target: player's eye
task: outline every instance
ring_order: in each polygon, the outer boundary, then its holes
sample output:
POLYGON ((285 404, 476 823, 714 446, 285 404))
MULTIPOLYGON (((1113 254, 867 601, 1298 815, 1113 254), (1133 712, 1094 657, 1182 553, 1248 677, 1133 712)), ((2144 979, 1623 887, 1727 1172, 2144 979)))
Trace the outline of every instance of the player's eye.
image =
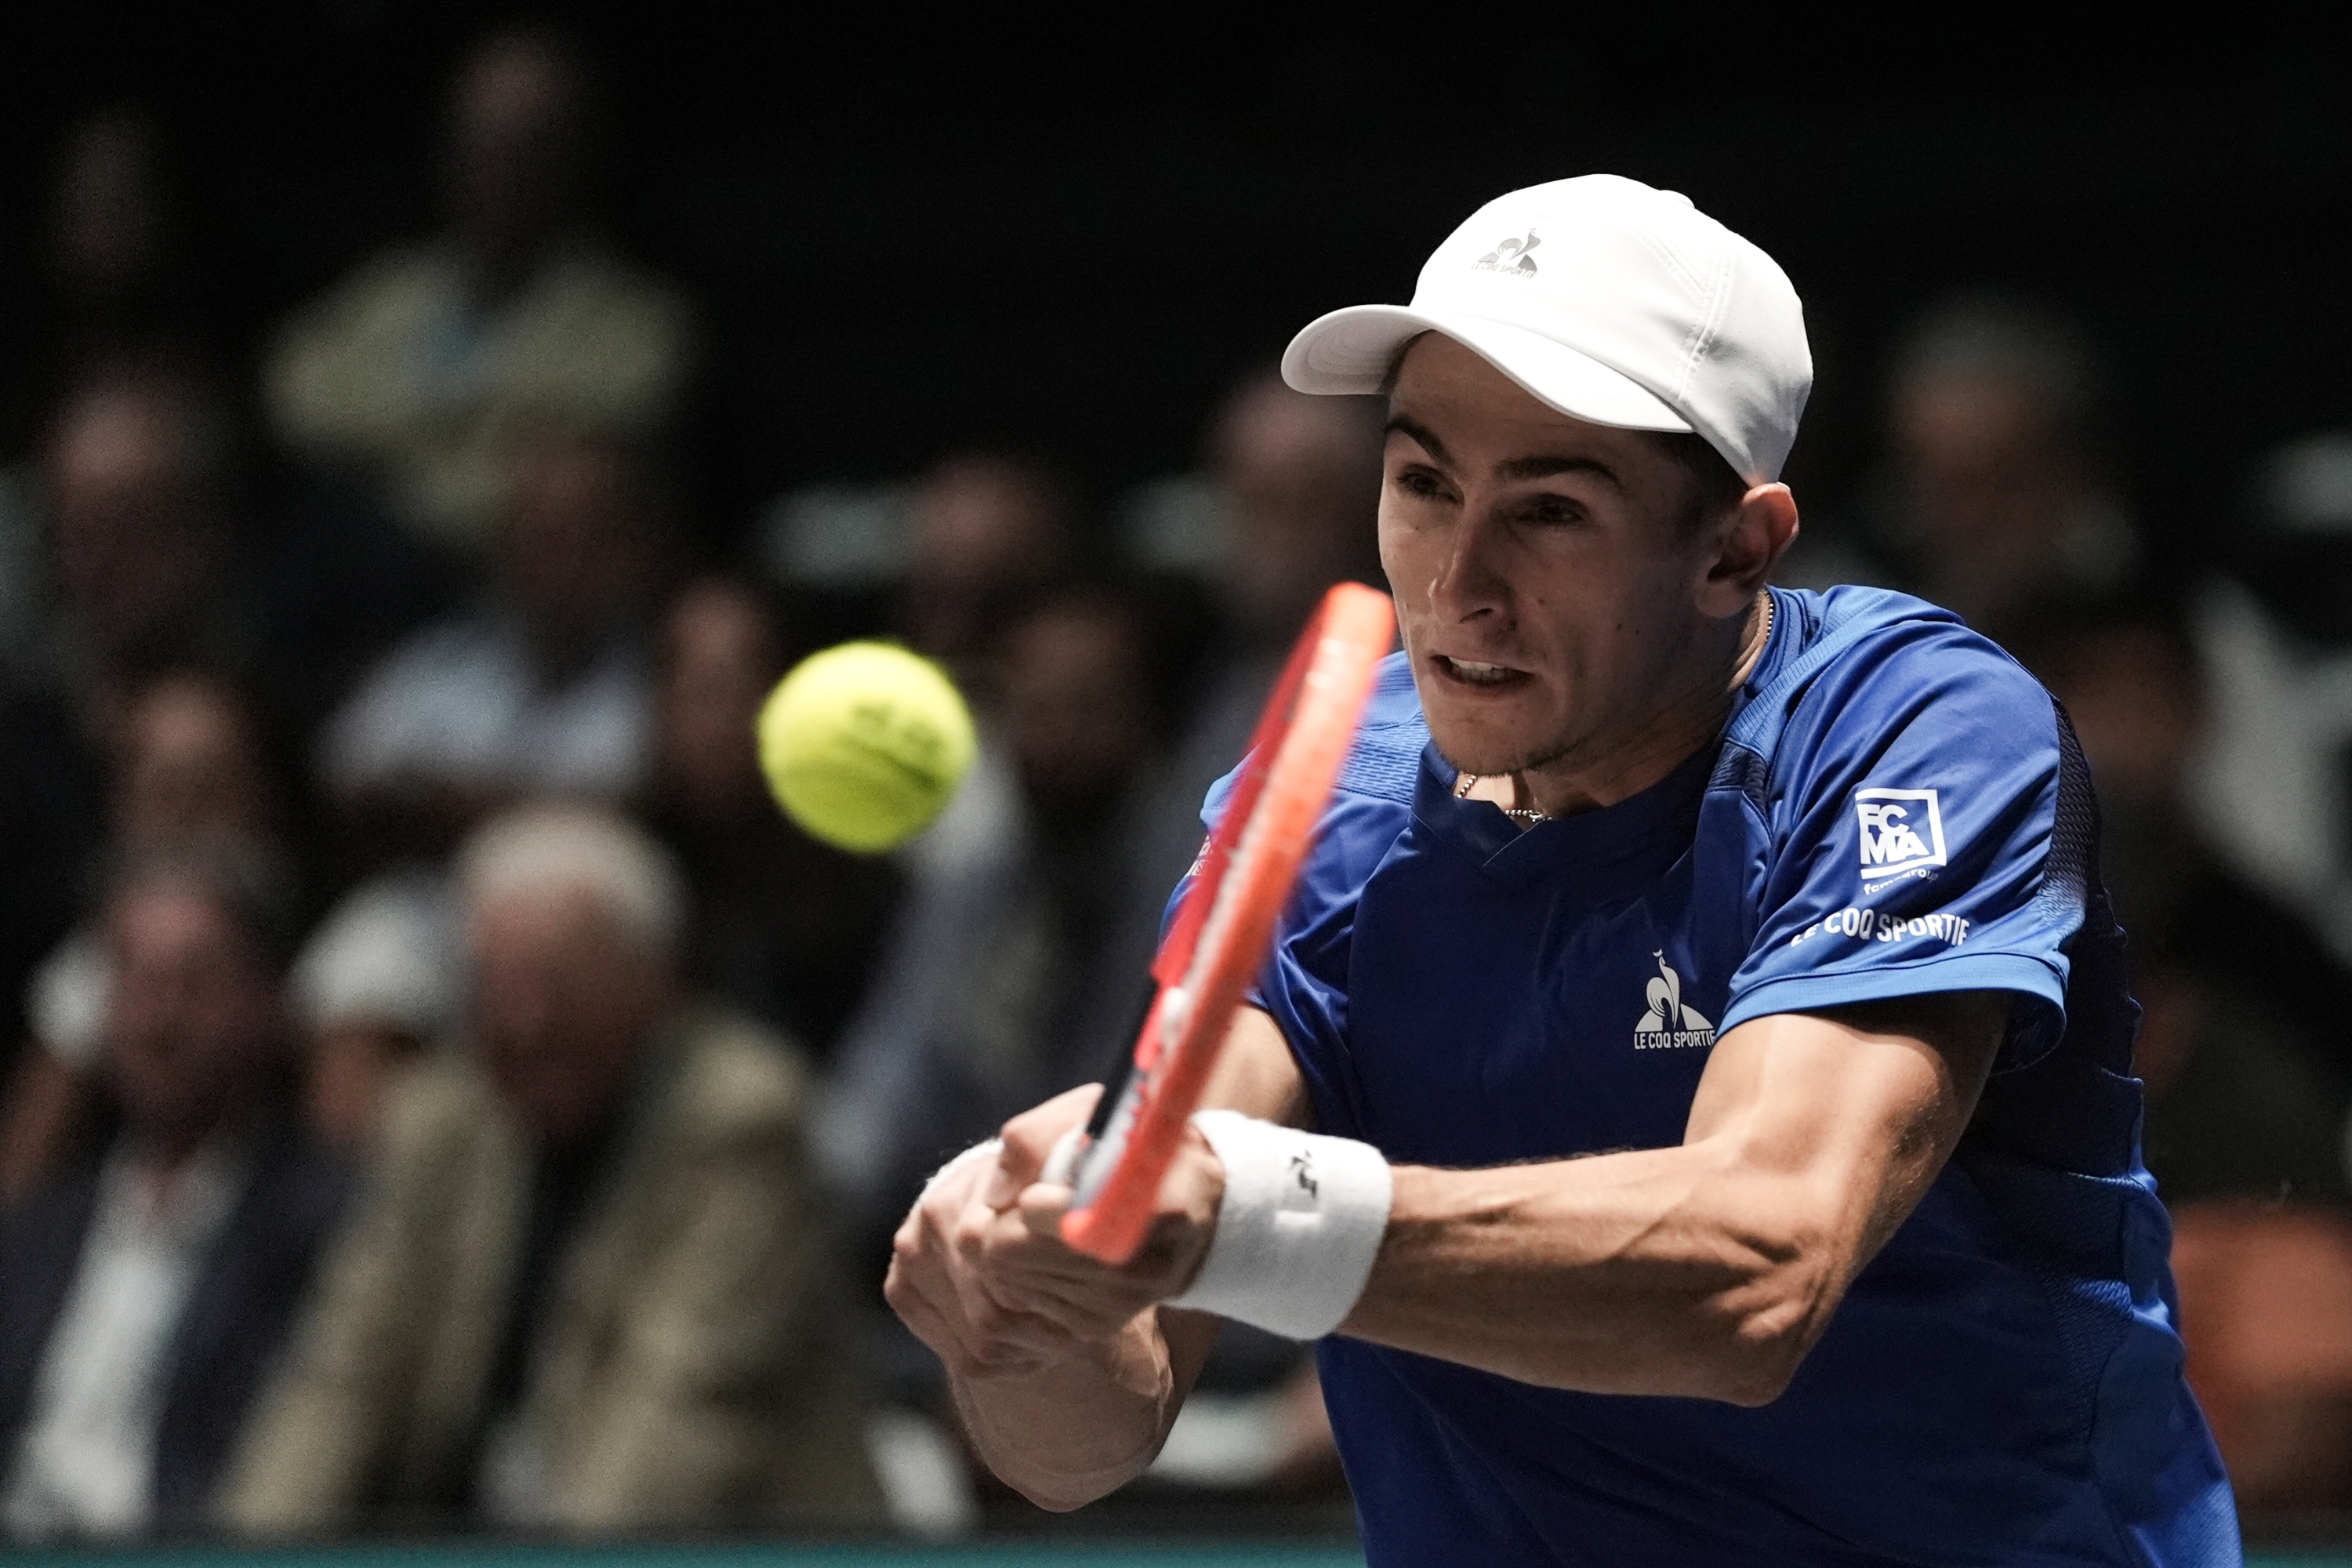
POLYGON ((1391 483, 1405 493, 1420 499, 1437 499, 1447 493, 1443 479, 1431 470, 1414 464, 1403 468, 1393 477, 1391 483))
POLYGON ((1546 493, 1539 493, 1527 498, 1510 510, 1513 521, 1527 526, 1547 528, 1570 526, 1586 521, 1586 510, 1580 504, 1566 497, 1546 493))

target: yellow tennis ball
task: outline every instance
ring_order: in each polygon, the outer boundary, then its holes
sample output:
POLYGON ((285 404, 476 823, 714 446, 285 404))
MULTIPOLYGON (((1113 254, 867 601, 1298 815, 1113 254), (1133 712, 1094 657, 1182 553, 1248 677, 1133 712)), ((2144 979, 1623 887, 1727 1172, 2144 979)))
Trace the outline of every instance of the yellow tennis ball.
POLYGON ((844 849, 871 855, 894 847, 932 822, 948 803, 973 760, 977 742, 970 712, 955 686, 938 665, 892 643, 857 640, 811 655, 785 676, 764 703, 757 722, 760 759, 772 793, 786 813, 812 836, 844 849))

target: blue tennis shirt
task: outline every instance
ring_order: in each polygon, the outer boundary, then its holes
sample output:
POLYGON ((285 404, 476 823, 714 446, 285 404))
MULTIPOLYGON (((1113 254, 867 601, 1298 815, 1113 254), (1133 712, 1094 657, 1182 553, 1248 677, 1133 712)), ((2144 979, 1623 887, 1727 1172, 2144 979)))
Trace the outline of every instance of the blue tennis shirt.
POLYGON ((1468 1167, 1678 1143, 1715 1039, 1754 1017, 1937 991, 1999 989, 2018 998, 1993 1074, 1953 1160, 1851 1289, 1784 1395, 1768 1406, 1562 1392, 1337 1336, 1318 1347, 1323 1385, 1372 1564, 2213 1564, 2239 1560, 2234 1510, 2218 1456, 2183 1379, 2165 1214, 2137 1152, 2140 1104, 2122 939, 2095 874, 2095 812, 2081 755, 2052 699, 2021 667, 1945 610, 1874 589, 1774 594, 1775 630, 1718 742, 1635 798, 1520 831, 1490 804, 1454 798, 1455 772, 1432 747, 1403 657, 1390 660, 1255 999, 1276 1017, 1307 1081, 1320 1130, 1370 1142, 1393 1162, 1468 1167))

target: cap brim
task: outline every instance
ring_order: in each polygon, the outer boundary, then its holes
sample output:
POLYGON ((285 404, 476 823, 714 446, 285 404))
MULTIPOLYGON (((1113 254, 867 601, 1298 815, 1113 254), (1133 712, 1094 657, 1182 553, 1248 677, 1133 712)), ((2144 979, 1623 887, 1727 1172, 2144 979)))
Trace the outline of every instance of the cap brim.
POLYGON ((1669 405, 1640 384, 1591 356, 1524 328, 1465 313, 1421 311, 1399 306, 1368 305, 1335 310, 1310 323, 1295 336, 1285 353, 1281 369, 1286 384, 1302 392, 1324 395, 1377 394, 1399 347, 1423 331, 1437 331, 1472 349, 1539 401, 1573 417, 1615 427, 1686 433, 1694 427, 1669 405))

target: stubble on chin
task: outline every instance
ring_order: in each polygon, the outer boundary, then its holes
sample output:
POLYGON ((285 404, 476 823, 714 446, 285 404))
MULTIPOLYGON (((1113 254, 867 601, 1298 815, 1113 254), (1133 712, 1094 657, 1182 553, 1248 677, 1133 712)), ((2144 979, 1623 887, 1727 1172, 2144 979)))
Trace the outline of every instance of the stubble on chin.
POLYGON ((1574 737, 1555 735, 1534 738, 1491 733, 1440 733, 1441 730, 1453 727, 1431 724, 1433 742, 1440 755, 1459 773, 1482 777, 1497 777, 1545 769, 1571 757, 1579 747, 1574 737))

